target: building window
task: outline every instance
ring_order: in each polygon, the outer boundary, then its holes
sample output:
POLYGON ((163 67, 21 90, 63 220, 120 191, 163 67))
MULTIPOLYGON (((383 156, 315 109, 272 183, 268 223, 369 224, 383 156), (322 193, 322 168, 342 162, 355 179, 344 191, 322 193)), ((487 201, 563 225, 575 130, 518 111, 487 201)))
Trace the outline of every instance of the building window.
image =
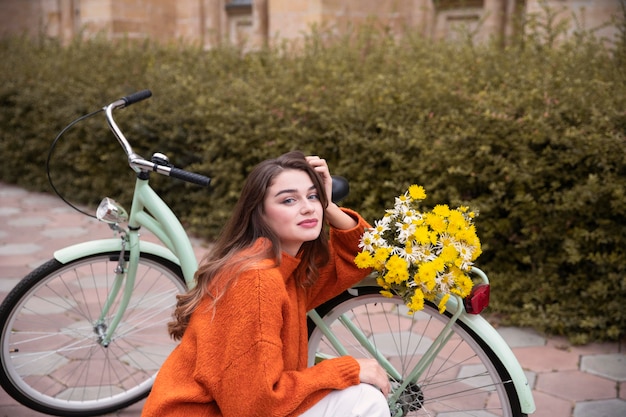
POLYGON ((228 37, 230 42, 234 44, 239 45, 245 48, 253 39, 252 0, 230 0, 225 6, 228 17, 228 37))
POLYGON ((434 0, 434 5, 436 10, 439 11, 459 9, 478 8, 484 8, 484 0, 434 0))
POLYGON ((229 14, 252 14, 252 0, 230 0, 225 6, 226 12, 229 14))

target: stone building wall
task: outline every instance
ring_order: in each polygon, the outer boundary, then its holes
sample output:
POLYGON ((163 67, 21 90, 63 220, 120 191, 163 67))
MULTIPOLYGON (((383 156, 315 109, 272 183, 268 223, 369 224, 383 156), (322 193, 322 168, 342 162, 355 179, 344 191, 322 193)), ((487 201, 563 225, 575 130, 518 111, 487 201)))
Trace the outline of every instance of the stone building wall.
MULTIPOLYGON (((453 39, 463 32, 473 32, 476 39, 483 40, 492 35, 507 35, 512 33, 514 15, 521 13, 539 13, 542 2, 559 11, 561 18, 571 18, 573 13, 583 28, 596 28, 612 19, 624 19, 624 0, 0 0, 0 35, 24 33, 34 36, 42 34, 59 38, 66 42, 81 33, 86 37, 102 33, 111 38, 125 37, 136 38, 148 37, 163 42, 182 39, 188 42, 196 42, 207 48, 226 41, 254 48, 269 42, 298 39, 314 25, 341 31, 375 18, 393 32, 400 33, 408 29, 435 39, 453 39)), ((610 37, 617 29, 605 28, 600 34, 610 37)))

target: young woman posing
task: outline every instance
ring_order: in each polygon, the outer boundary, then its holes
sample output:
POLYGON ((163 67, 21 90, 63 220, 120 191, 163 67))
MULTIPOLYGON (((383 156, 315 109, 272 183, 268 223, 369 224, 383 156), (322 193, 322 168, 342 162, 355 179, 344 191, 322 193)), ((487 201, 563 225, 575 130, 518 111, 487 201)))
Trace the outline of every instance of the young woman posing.
POLYGON ((261 416, 348 417, 390 417, 386 399, 390 386, 386 373, 374 360, 345 357, 327 360, 307 368, 307 325, 306 312, 343 291, 362 279, 369 271, 358 269, 354 263, 360 237, 368 224, 356 213, 330 202, 332 180, 325 160, 297 152, 291 152, 277 158, 260 163, 249 175, 232 215, 210 253, 203 261, 196 276, 197 285, 185 295, 179 296, 175 317, 169 328, 172 337, 181 341, 160 370, 142 413, 142 417, 191 417, 202 416, 245 417, 261 416), (329 224, 330 236, 322 229, 325 223, 329 224))

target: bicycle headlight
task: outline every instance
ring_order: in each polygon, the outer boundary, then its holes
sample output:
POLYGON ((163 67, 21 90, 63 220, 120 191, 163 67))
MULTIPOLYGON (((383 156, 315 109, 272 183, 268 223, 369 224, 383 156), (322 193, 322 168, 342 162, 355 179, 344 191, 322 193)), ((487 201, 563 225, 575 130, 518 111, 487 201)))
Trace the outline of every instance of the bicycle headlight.
POLYGON ((101 221, 111 224, 122 224, 128 222, 128 215, 125 209, 118 203, 114 200, 110 198, 106 197, 101 202, 97 209, 96 213, 96 217, 101 221))

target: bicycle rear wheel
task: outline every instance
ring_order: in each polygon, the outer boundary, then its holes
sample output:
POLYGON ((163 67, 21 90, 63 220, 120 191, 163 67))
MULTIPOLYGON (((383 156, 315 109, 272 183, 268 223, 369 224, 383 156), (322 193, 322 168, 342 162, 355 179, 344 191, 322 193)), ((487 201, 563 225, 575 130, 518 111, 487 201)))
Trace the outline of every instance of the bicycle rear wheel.
MULTIPOLYGON (((508 374, 498 358, 489 348, 487 341, 481 340, 461 322, 457 321, 453 326, 453 335, 428 364, 421 376, 404 390, 397 404, 389 404, 393 415, 409 416, 450 417, 472 416, 477 417, 522 417, 518 397, 508 374)), ((393 388, 397 388, 409 374, 450 320, 449 315, 439 313, 435 305, 427 304, 424 309, 411 316, 400 297, 386 298, 379 294, 379 288, 358 288, 358 295, 354 296, 347 292, 323 305, 317 311, 351 356, 358 358, 368 358, 372 357, 339 320, 340 316, 344 315, 361 330, 378 351, 392 364, 402 377, 400 381, 391 380, 393 388)), ((338 353, 321 331, 311 320, 309 330, 309 366, 324 358, 337 357, 338 353)))
MULTIPOLYGON (((93 416, 108 413, 130 405, 147 396, 159 368, 176 344, 169 337, 166 327, 176 303, 176 295, 187 290, 180 267, 167 260, 150 254, 141 254, 133 292, 127 309, 108 347, 101 346, 95 325, 106 301, 115 274, 119 253, 102 253, 75 260, 64 265, 53 259, 27 275, 9 294, 0 306, 0 346, 1 350, 0 385, 15 399, 29 408, 48 414, 63 416, 93 416)), ((105 325, 109 324, 121 298, 121 293, 112 304, 110 316, 105 318, 105 325)))

